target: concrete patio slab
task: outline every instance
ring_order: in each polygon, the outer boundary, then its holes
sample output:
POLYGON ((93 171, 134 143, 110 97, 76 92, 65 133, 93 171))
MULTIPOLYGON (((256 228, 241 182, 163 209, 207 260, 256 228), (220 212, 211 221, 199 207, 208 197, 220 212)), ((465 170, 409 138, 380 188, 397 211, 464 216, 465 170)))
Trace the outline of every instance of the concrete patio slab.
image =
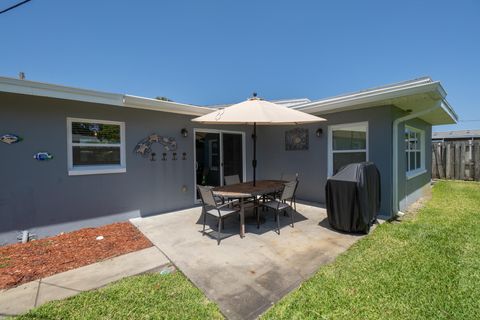
POLYGON ((272 213, 265 213, 266 221, 259 229, 254 225, 247 225, 246 238, 239 238, 239 223, 236 217, 225 220, 225 232, 228 236, 218 245, 215 239, 216 221, 208 219, 208 224, 213 226, 206 231, 211 235, 202 236, 201 211, 200 207, 144 218, 137 218, 131 220, 174 264, 212 300, 217 302, 223 313, 230 319, 252 319, 256 318, 282 297, 297 287, 303 281, 308 278, 322 265, 331 261, 358 240, 362 236, 342 233, 333 230, 329 227, 325 210, 322 205, 305 203, 298 204, 294 229, 289 226, 290 217, 281 216, 281 234, 274 233, 274 219, 272 213))
POLYGON ((0 291, 0 317, 20 314, 26 312, 34 307, 39 306, 49 301, 63 299, 77 294, 83 291, 97 289, 122 278, 147 272, 169 264, 171 262, 155 247, 152 247, 134 252, 68 271, 25 284, 18 287, 2 291, 0 291))
POLYGON ((40 281, 36 280, 19 286, 8 290, 0 290, 0 319, 6 316, 12 315, 16 315, 24 312, 34 307, 35 305, 38 290, 40 281))

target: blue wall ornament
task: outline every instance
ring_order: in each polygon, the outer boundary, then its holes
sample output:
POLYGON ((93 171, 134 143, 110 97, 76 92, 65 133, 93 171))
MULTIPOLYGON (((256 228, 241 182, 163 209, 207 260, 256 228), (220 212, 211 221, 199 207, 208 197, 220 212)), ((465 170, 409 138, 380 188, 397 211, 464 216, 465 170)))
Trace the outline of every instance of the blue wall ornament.
POLYGON ((53 155, 52 155, 48 152, 39 152, 35 154, 34 154, 33 158, 39 161, 45 161, 53 159, 53 155))

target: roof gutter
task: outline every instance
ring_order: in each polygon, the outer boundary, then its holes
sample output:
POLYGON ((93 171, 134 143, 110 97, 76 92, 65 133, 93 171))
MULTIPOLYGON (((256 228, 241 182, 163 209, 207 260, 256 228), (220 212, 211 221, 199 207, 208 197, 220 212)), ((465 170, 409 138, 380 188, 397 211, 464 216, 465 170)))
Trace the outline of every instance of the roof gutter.
POLYGON ((211 108, 197 106, 174 102, 148 98, 141 97, 130 95, 123 95, 123 107, 129 107, 150 110, 167 112, 187 115, 200 116, 207 114, 216 110, 211 108))
POLYGON ((318 112, 327 111, 332 108, 350 106, 353 104, 363 104, 383 100, 391 99, 407 95, 430 92, 438 91, 441 96, 445 96, 445 92, 438 81, 424 80, 411 83, 395 86, 381 88, 373 90, 367 90, 351 94, 343 95, 311 102, 306 104, 295 106, 295 108, 306 112, 318 112))
POLYGON ((358 109, 367 106, 377 106, 381 103, 384 103, 402 97, 419 94, 433 94, 432 99, 442 99, 442 109, 454 122, 458 122, 458 116, 445 98, 446 92, 439 81, 419 81, 413 83, 392 87, 387 87, 376 90, 365 91, 353 94, 316 101, 306 104, 292 107, 303 112, 314 114, 316 113, 321 114, 358 109))
POLYGON ((393 164, 392 168, 393 178, 392 189, 393 187, 392 202, 393 202, 392 209, 394 215, 401 215, 404 213, 399 210, 398 193, 398 132, 398 128, 400 123, 422 116, 431 112, 438 108, 442 107, 442 101, 438 101, 435 105, 431 107, 424 110, 409 114, 405 116, 395 119, 392 126, 393 134, 393 164))

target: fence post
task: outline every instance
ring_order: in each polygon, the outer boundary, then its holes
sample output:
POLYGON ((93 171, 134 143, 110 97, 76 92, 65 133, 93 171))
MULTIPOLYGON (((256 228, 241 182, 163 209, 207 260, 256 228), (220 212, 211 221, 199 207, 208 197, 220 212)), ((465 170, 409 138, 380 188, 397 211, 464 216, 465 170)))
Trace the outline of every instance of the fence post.
POLYGON ((455 142, 454 145, 454 179, 456 179, 456 180, 460 179, 460 144, 459 142, 455 142))
POLYGON ((457 177, 461 180, 465 180, 465 158, 467 154, 465 153, 466 146, 465 142, 461 142, 459 148, 460 146, 460 152, 459 159, 460 157, 459 172, 459 177, 457 177))
POLYGON ((475 171, 474 175, 474 179, 477 181, 480 181, 480 142, 475 142, 477 143, 472 144, 472 152, 474 164, 472 167, 474 167, 474 171, 475 171))
POLYGON ((445 168, 444 164, 445 158, 445 144, 443 143, 439 143, 437 146, 437 162, 439 177, 440 179, 444 179, 445 177, 445 168))
POLYGON ((454 152, 453 152, 451 143, 446 143, 446 179, 453 179, 454 177, 454 152))
POLYGON ((464 147, 465 147, 464 153, 465 165, 465 173, 464 180, 473 180, 473 167, 472 148, 471 142, 469 139, 469 141, 465 143, 464 147), (468 147, 468 151, 467 153, 467 149, 468 147))

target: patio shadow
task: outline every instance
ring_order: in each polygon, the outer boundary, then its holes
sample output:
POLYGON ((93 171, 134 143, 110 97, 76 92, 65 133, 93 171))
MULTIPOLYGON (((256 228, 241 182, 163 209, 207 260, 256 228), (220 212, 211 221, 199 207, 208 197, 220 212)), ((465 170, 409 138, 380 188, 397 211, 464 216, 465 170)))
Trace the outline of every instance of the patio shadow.
MULTIPOLYGON (((262 223, 258 229, 257 226, 256 219, 252 209, 245 211, 246 224, 245 222, 246 233, 261 235, 268 232, 276 232, 277 226, 275 219, 274 211, 270 210, 261 212, 262 223)), ((239 229, 240 225, 239 216, 231 216, 224 220, 224 224, 222 228, 221 237, 221 241, 232 236, 239 236, 239 229)), ((210 215, 207 215, 205 234, 216 239, 217 236, 218 220, 210 215)), ((286 227, 291 228, 291 222, 290 211, 288 211, 287 215, 280 213, 280 233, 286 227)), ((294 211, 294 224, 307 220, 309 219, 297 211, 294 211)), ((200 213, 196 224, 203 225, 203 217, 200 213)), ((202 229, 198 232, 202 233, 202 229)))

